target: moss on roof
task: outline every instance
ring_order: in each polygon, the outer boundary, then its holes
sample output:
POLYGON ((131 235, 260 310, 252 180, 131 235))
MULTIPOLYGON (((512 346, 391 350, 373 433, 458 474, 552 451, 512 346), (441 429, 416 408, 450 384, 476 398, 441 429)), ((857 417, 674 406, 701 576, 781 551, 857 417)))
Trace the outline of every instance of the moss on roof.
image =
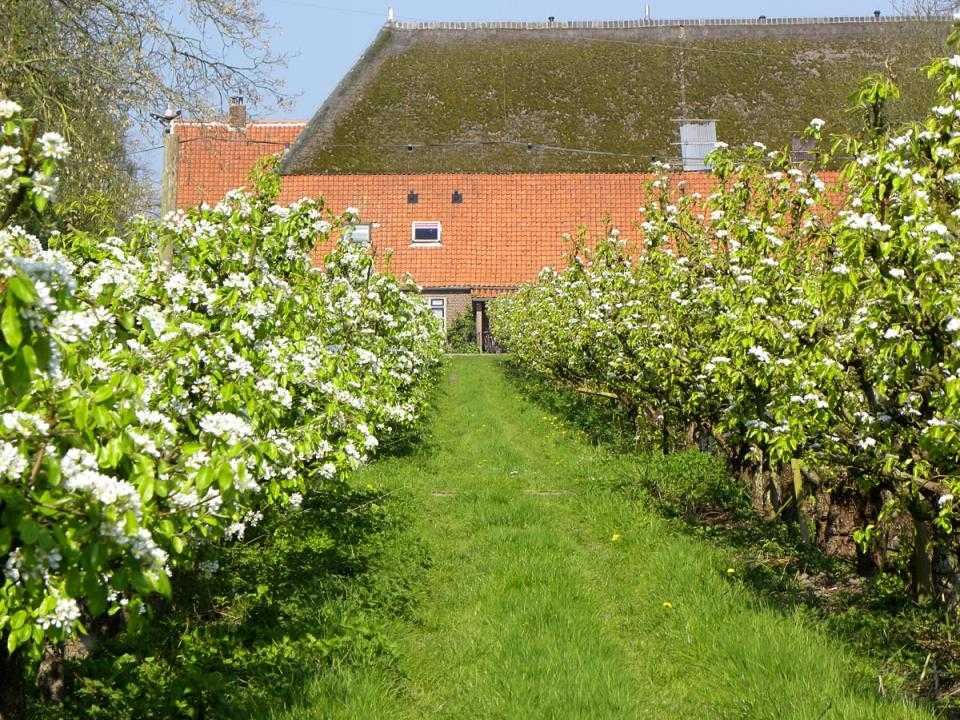
POLYGON ((677 157, 677 117, 716 118, 718 138, 733 144, 760 140, 772 146, 787 144, 814 117, 823 117, 832 129, 856 129, 859 119, 842 110, 861 77, 886 67, 896 76, 905 98, 891 112, 895 120, 919 116, 933 90, 922 69, 928 44, 915 42, 914 23, 854 23, 828 26, 809 25, 769 31, 762 27, 717 28, 653 33, 641 31, 403 30, 386 28, 303 133, 284 166, 288 174, 484 172, 611 172, 644 170, 652 157, 677 157), (588 149, 629 156, 566 152, 541 146, 588 149))

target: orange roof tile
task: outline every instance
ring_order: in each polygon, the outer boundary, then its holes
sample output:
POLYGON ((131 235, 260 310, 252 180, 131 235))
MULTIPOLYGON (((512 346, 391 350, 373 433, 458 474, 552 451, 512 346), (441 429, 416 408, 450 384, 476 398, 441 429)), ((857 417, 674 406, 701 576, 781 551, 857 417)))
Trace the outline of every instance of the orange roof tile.
MULTIPOLYGON (((564 235, 584 226, 593 235, 603 232, 606 221, 618 228, 626 241, 637 241, 639 233, 635 226, 645 196, 644 185, 650 174, 572 174, 309 175, 283 177, 282 204, 304 197, 323 197, 334 213, 356 206, 363 222, 373 223, 372 241, 379 265, 399 274, 410 273, 418 284, 427 288, 466 288, 478 297, 492 297, 523 282, 534 280, 544 266, 561 267, 571 247, 564 235), (415 221, 438 221, 442 227, 442 244, 438 247, 411 246, 411 224, 415 221), (417 204, 407 203, 409 190, 418 194, 417 204), (461 192, 462 202, 452 203, 453 191, 461 192)), ((187 207, 203 201, 216 202, 229 190, 244 184, 250 168, 258 158, 284 148, 303 125, 249 125, 245 131, 180 125, 174 130, 182 140, 177 181, 177 207, 187 207)), ((709 193, 715 180, 707 173, 682 173, 686 193, 709 193)))
POLYGON ((204 202, 218 202, 228 190, 245 186, 250 170, 261 157, 285 151, 305 126, 304 122, 277 122, 249 123, 244 129, 236 129, 224 123, 173 123, 172 131, 179 143, 179 153, 176 183, 176 206, 180 208, 194 206, 204 202))

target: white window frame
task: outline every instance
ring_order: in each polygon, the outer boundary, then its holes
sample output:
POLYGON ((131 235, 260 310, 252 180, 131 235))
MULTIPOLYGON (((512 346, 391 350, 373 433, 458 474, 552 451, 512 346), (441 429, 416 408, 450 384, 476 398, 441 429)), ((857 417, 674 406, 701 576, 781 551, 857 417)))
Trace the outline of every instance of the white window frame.
POLYGON ((413 221, 411 224, 411 246, 421 247, 425 246, 430 247, 442 245, 442 224, 438 221, 413 221), (437 232, 437 240, 418 240, 416 237, 416 231, 421 228, 436 228, 437 232))
POLYGON ((361 223, 350 227, 343 234, 342 239, 350 242, 354 242, 365 245, 369 245, 372 240, 373 223, 361 223), (354 236, 355 232, 363 228, 366 234, 366 239, 356 239, 354 236))
POLYGON ((429 308, 432 313, 441 319, 444 330, 446 329, 447 323, 447 299, 443 297, 429 297, 429 308), (440 310, 440 315, 435 312, 438 309, 440 310))

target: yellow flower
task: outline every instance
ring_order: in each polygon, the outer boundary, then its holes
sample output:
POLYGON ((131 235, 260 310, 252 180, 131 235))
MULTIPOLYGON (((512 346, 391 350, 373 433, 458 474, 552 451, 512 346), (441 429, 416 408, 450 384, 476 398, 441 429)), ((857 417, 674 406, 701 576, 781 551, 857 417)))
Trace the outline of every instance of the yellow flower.
POLYGON ((729 567, 726 572, 727 572, 728 575, 731 575, 735 573, 735 569, 733 567, 729 567))
POLYGON ((615 532, 611 537, 611 542, 619 542, 622 538, 621 534, 617 532, 615 532))
POLYGON ((673 607, 672 603, 666 601, 662 604, 664 608, 668 609, 672 609, 673 607))

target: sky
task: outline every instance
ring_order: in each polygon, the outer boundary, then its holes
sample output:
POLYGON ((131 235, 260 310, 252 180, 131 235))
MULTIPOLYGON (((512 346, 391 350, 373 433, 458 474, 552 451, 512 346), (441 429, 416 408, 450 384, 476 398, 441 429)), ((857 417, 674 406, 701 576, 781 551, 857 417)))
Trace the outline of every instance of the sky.
MULTIPOLYGON (((261 0, 262 9, 276 27, 274 33, 274 50, 292 55, 286 68, 279 71, 292 98, 288 108, 248 108, 253 119, 277 119, 308 120, 343 76, 371 42, 386 19, 388 3, 374 0, 261 0)), ((460 0, 390 0, 399 20, 517 20, 542 21, 552 15, 561 20, 606 20, 643 18, 645 0, 592 0, 588 3, 581 0, 480 0, 471 3, 460 0)), ((875 9, 887 14, 892 12, 889 0, 806 0, 802 3, 765 0, 729 0, 725 3, 707 0, 651 0, 651 17, 658 19, 734 17, 754 18, 762 14, 771 17, 870 15, 875 9)), ((162 151, 153 150, 143 153, 145 169, 154 177, 159 177, 162 151)), ((161 144, 159 128, 155 137, 141 138, 138 144, 149 147, 161 144)))

